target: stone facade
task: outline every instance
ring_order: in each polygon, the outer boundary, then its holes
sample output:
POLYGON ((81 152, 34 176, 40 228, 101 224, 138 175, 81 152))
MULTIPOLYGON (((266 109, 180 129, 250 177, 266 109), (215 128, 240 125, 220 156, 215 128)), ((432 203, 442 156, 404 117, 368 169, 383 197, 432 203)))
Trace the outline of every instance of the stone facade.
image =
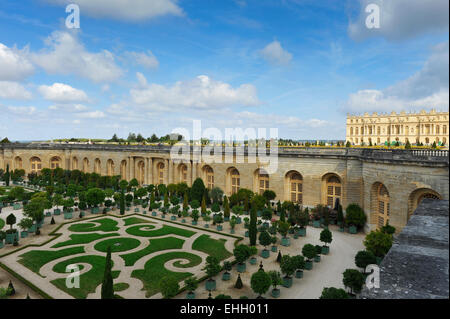
MULTIPOLYGON (((279 148, 277 156, 277 170, 266 175, 258 157, 254 163, 248 162, 248 153, 244 154, 243 161, 236 160, 236 154, 232 155, 230 163, 213 163, 198 159, 199 151, 191 149, 188 158, 182 161, 171 159, 170 147, 161 146, 77 145, 65 144, 8 144, 0 145, 0 168, 23 169, 28 173, 44 168, 59 167, 66 169, 78 169, 85 172, 96 172, 102 175, 119 175, 128 180, 135 178, 142 184, 176 183, 185 182, 190 186, 197 177, 202 178, 207 186, 208 172, 213 177, 214 185, 224 190, 228 196, 237 182, 240 188, 247 188, 260 193, 266 188, 261 188, 261 180, 265 179, 269 183, 264 185, 277 193, 277 200, 297 200, 305 206, 313 206, 320 204, 334 205, 338 197, 344 209, 349 203, 357 203, 363 207, 368 217, 366 231, 382 225, 389 219, 389 223, 400 230, 407 222, 411 214, 423 198, 449 199, 449 190, 448 151, 422 150, 386 150, 347 148, 305 148, 299 149, 279 148), (232 177, 237 171, 238 179, 232 177)), ((219 154, 220 160, 230 154, 219 154)))
POLYGON ((422 143, 425 145, 431 145, 434 141, 438 145, 447 145, 449 138, 449 112, 438 112, 431 110, 430 112, 422 111, 418 113, 410 113, 402 112, 398 114, 395 112, 388 114, 380 114, 376 113, 370 114, 366 113, 362 116, 352 115, 347 115, 346 130, 346 141, 350 141, 353 145, 360 145, 363 143, 368 146, 371 141, 373 145, 383 145, 387 142, 392 143, 398 142, 404 144, 408 141, 412 144, 422 143))

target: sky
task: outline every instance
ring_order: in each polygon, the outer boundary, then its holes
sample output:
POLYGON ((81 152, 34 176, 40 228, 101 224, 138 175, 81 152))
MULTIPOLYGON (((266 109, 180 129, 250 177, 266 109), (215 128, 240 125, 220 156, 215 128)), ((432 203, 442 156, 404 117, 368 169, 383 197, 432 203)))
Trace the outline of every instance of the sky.
POLYGON ((11 140, 34 140, 78 137, 91 138, 110 138, 114 133, 125 139, 130 131, 148 137, 154 133, 159 136, 184 129, 193 134, 193 120, 201 120, 202 135, 208 136, 208 127, 224 134, 226 128, 263 129, 277 128, 279 138, 304 139, 345 139, 345 121, 347 113, 354 114, 428 110, 449 111, 449 0, 103 0, 0 0, 0 139, 6 136, 11 140), (79 28, 67 28, 67 4, 78 4, 80 23, 79 28), (365 11, 373 3, 379 8, 379 25, 374 17, 376 11, 365 11))

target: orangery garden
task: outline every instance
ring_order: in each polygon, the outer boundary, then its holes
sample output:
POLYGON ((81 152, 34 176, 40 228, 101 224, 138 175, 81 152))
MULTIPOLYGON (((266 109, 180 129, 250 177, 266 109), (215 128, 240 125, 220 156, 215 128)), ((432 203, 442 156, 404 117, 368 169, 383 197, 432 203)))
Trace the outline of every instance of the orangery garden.
POLYGON ((365 280, 365 267, 370 264, 379 263, 392 244, 393 227, 388 225, 367 235, 361 233, 367 218, 364 212, 356 203, 343 208, 338 201, 332 206, 304 207, 294 202, 275 201, 276 195, 271 189, 258 194, 243 188, 238 189, 228 198, 220 188, 208 189, 200 178, 196 179, 191 187, 184 183, 164 185, 139 185, 138 180, 124 181, 117 177, 57 169, 42 169, 40 174, 29 174, 26 178, 22 172, 3 173, 0 190, 0 283, 2 298, 30 297, 9 280, 2 280, 2 272, 19 281, 38 298, 198 298, 353 298, 360 292, 365 280))

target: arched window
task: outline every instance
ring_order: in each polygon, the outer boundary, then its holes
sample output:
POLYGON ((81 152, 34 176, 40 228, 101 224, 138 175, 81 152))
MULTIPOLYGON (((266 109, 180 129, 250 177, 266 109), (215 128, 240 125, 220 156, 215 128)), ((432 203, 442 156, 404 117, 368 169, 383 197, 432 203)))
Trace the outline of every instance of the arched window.
POLYGON ((333 175, 329 177, 328 178, 326 182, 326 193, 327 191, 326 204, 330 207, 334 207, 335 202, 336 204, 336 199, 339 199, 339 202, 341 202, 341 192, 342 188, 340 180, 337 176, 333 175))
POLYGON ((234 194, 238 192, 240 188, 240 175, 238 170, 234 168, 231 172, 230 174, 231 178, 231 193, 234 194))
POLYGON ((187 183, 188 181, 188 169, 186 165, 185 164, 181 164, 179 167, 179 182, 183 183, 187 183))
POLYGON ((61 160, 60 158, 55 156, 56 157, 52 157, 50 163, 50 168, 53 169, 60 168, 61 166, 61 160))
POLYGON ((157 184, 164 184, 164 169, 165 167, 163 163, 159 163, 157 166, 157 184))
POLYGON ((290 194, 290 200, 293 202, 301 204, 303 203, 302 190, 303 192, 303 182, 302 177, 299 173, 295 172, 290 174, 289 178, 290 194))
POLYGON ((14 164, 14 168, 17 169, 22 169, 23 167, 23 163, 21 157, 17 156, 16 158, 15 156, 14 164))
POLYGON ((98 174, 101 174, 101 161, 97 158, 96 160, 95 158, 94 165, 94 172, 98 174))
POLYGON ((427 198, 440 200, 443 198, 440 194, 433 190, 428 188, 419 188, 421 189, 417 189, 410 194, 408 201, 408 220, 409 220, 419 204, 425 199, 427 198))
POLYGON ((107 162, 107 175, 109 176, 113 176, 114 174, 115 166, 113 160, 109 159, 107 162))
POLYGON ((78 168, 78 161, 77 157, 73 157, 72 162, 72 170, 77 170, 78 168))
POLYGON ((205 166, 203 170, 204 170, 205 178, 206 182, 206 186, 209 190, 210 189, 214 188, 214 173, 213 169, 209 166, 205 166))
POLYGON ((30 160, 31 167, 31 171, 34 173, 38 173, 40 172, 42 168, 42 164, 40 158, 36 157, 32 157, 30 160))
POLYGON ((387 188, 382 184, 381 183, 378 187, 377 195, 378 209, 377 216, 378 216, 377 220, 378 228, 385 226, 389 219, 390 213, 389 194, 387 188))
POLYGON ((259 169, 258 172, 258 190, 260 195, 261 195, 265 192, 263 191, 269 190, 269 176, 265 170, 261 169, 259 169))
POLYGON ((84 158, 83 163, 83 171, 84 173, 88 173, 89 171, 89 160, 88 158, 84 158))
POLYGON ((351 127, 350 130, 350 135, 353 135, 353 127, 351 127))
POLYGON ((127 162, 126 160, 122 160, 120 168, 120 174, 122 179, 126 180, 127 178, 127 162))

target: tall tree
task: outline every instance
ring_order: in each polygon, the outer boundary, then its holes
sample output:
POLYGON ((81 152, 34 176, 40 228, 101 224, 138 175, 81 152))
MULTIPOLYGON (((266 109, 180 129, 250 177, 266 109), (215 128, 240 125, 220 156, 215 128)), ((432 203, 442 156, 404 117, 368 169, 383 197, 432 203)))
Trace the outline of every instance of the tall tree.
POLYGON ((111 251, 111 247, 109 246, 107 250, 107 254, 106 258, 104 276, 101 291, 101 299, 114 299, 114 292, 113 285, 112 270, 111 251))
POLYGON ((6 172, 4 174, 4 180, 6 184, 7 188, 8 187, 10 183, 10 178, 9 165, 8 163, 6 170, 6 172))
POLYGON ((249 233, 249 238, 251 247, 256 245, 257 231, 257 208, 254 206, 253 206, 250 213, 249 233))

